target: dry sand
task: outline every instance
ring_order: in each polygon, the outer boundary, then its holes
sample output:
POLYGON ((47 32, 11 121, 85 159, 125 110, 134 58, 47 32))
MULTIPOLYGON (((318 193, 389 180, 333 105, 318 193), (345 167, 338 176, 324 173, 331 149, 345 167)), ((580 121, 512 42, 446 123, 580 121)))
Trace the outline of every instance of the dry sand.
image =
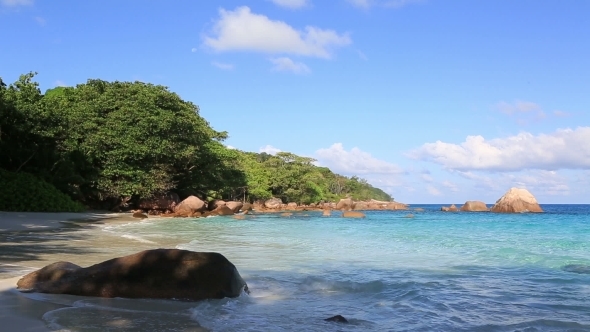
POLYGON ((23 274, 48 264, 53 257, 59 256, 62 252, 67 256, 68 251, 80 251, 77 247, 68 246, 68 241, 79 241, 76 231, 99 224, 122 222, 128 222, 134 220, 130 214, 117 214, 105 212, 71 213, 28 213, 0 212, 0 330, 9 332, 14 331, 51 331, 41 318, 45 312, 64 307, 63 305, 30 299, 15 289, 17 281, 23 274))

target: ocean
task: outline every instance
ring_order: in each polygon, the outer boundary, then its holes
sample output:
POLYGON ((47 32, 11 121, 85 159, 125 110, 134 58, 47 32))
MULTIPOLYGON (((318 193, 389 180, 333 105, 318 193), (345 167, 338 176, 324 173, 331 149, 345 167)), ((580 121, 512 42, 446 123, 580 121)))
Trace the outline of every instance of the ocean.
POLYGON ((71 252, 72 262, 85 266, 83 256, 90 263, 98 257, 111 258, 150 248, 174 248, 221 253, 234 263, 252 292, 234 299, 212 300, 194 303, 177 301, 85 298, 42 294, 26 294, 31 297, 71 306, 44 313, 43 318, 52 329, 69 331, 415 331, 590 331, 590 205, 541 205, 546 212, 541 214, 503 214, 468 212, 440 212, 441 205, 412 205, 409 211, 368 211, 366 219, 343 219, 335 212, 332 217, 322 217, 320 212, 298 212, 289 217, 282 217, 277 214, 255 214, 241 220, 225 217, 174 219, 155 218, 123 224, 108 224, 79 232, 89 232, 97 251, 78 256, 71 252), (333 315, 343 315, 349 324, 324 321, 333 315))

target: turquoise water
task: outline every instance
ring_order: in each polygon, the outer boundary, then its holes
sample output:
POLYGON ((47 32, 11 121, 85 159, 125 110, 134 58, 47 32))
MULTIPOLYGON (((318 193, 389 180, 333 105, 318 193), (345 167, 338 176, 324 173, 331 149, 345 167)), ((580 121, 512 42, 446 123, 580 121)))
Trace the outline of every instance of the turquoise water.
POLYGON ((45 313, 44 319, 54 327, 67 328, 86 326, 83 330, 106 330, 98 325, 102 317, 119 316, 130 330, 189 331, 194 321, 210 331, 590 331, 590 205, 544 205, 545 214, 452 213, 437 211, 441 206, 420 206, 426 211, 368 211, 366 219, 325 218, 318 212, 297 213, 288 218, 275 215, 255 215, 243 220, 221 217, 201 219, 156 219, 115 226, 105 226, 100 232, 129 240, 128 251, 136 244, 173 247, 190 250, 220 252, 235 264, 251 290, 251 295, 244 294, 238 298, 191 303, 168 301, 111 299, 75 299, 73 307, 45 313), (322 320, 338 314, 347 318, 351 324, 332 323, 322 320))

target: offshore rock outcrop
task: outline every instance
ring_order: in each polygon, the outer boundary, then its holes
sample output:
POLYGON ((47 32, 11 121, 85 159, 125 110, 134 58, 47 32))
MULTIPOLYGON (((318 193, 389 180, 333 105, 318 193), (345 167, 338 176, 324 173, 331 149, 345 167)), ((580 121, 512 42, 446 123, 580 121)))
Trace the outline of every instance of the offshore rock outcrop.
POLYGON ((541 208, 536 199, 528 190, 520 188, 511 188, 499 199, 491 209, 492 212, 507 213, 539 212, 543 212, 542 208, 541 208))

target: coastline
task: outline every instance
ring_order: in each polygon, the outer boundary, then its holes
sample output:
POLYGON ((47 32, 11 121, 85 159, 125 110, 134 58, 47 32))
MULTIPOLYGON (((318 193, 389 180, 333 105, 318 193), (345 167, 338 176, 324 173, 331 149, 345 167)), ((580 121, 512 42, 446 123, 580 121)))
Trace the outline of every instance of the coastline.
POLYGON ((58 256, 60 250, 66 251, 65 242, 76 237, 76 231, 99 225, 110 223, 138 221, 127 213, 114 213, 102 211, 91 211, 80 213, 47 213, 25 212, 0 212, 0 277, 0 319, 3 329, 9 331, 51 331, 42 319, 43 314, 49 311, 65 307, 64 305, 32 299, 16 290, 16 283, 23 275, 52 262, 43 256, 44 250, 58 256), (41 244, 26 240, 25 236, 30 236, 34 238, 44 238, 47 243, 41 244))

